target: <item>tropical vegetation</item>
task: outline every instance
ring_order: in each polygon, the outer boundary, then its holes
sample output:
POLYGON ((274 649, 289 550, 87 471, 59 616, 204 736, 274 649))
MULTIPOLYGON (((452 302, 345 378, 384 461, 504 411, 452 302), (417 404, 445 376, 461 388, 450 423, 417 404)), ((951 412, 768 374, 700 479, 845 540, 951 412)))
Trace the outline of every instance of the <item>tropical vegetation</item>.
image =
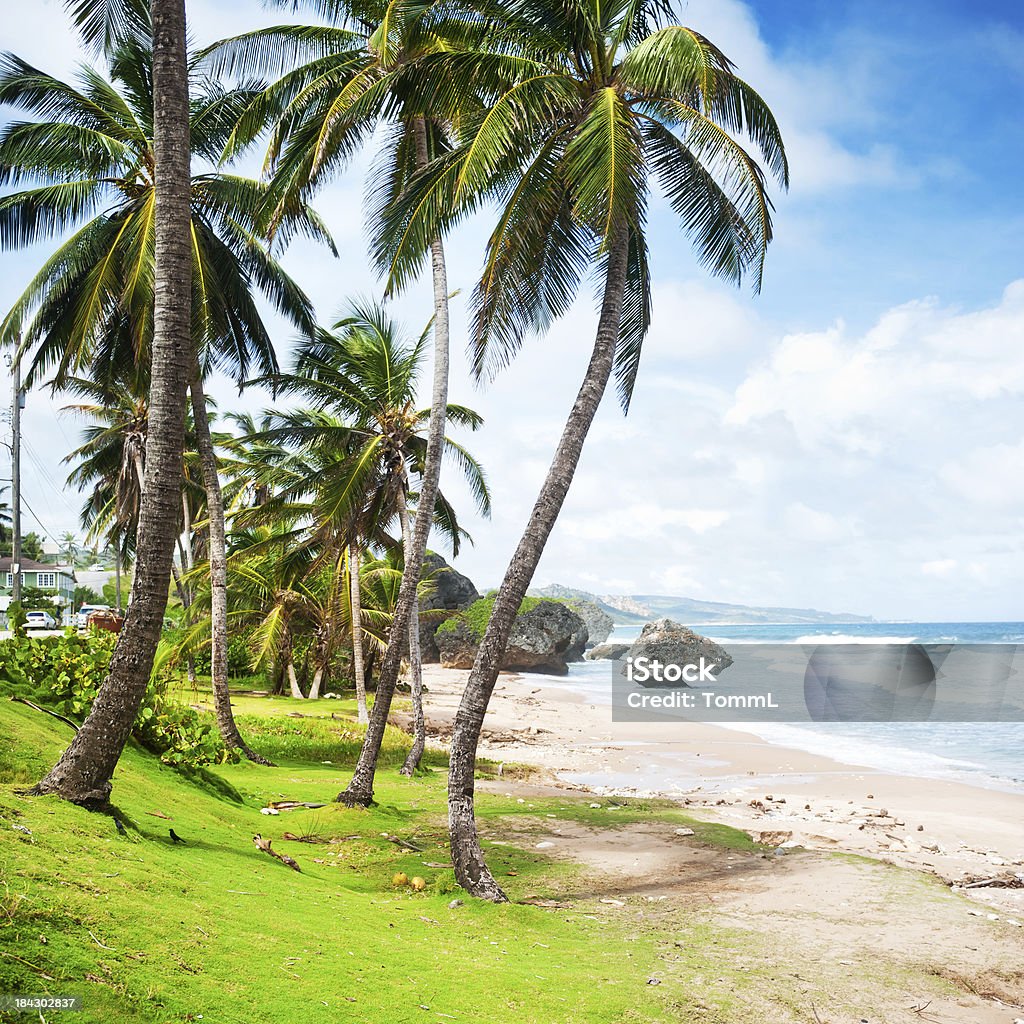
MULTIPOLYGON (((50 687, 50 702, 71 700, 74 739, 34 788, 89 808, 109 808, 114 770, 139 723, 160 717, 169 691, 210 683, 221 752, 237 751, 268 770, 274 750, 243 738, 231 707, 241 687, 296 699, 353 693, 358 755, 338 803, 369 808, 392 735, 388 714, 405 665, 416 725, 402 772, 414 779, 426 746, 418 615, 424 557, 433 530, 456 552, 467 537, 440 483, 443 464, 465 477, 478 512, 488 514, 490 497, 483 469, 453 432, 481 428, 478 414, 448 400, 451 326, 446 244, 471 214, 493 224, 469 307, 469 366, 484 383, 571 308, 587 280, 597 289, 595 334, 582 379, 527 526, 496 595, 470 611, 481 643, 454 722, 449 751, 447 828, 455 882, 474 896, 501 903, 506 895, 487 863, 477 826, 477 745, 509 634, 574 476, 591 423, 613 378, 624 411, 632 399, 653 309, 648 224, 657 189, 710 274, 759 289, 773 223, 767 180, 788 184, 786 152, 770 108, 711 40, 679 23, 671 0, 389 0, 309 0, 317 24, 260 28, 189 51, 184 0, 67 0, 95 61, 66 83, 7 53, 0 60, 0 100, 29 118, 10 122, 0 136, 0 249, 53 248, 0 325, 0 340, 24 366, 26 383, 71 395, 86 425, 68 481, 87 492, 81 522, 85 540, 110 550, 132 581, 126 617, 100 685, 92 672, 87 696, 50 687), (334 253, 329 228, 312 208, 318 197, 369 144, 377 147, 366 209, 372 259, 383 285, 379 301, 357 300, 328 328, 284 266, 287 244, 304 234, 334 253), (432 289, 427 328, 407 338, 386 305, 427 269, 432 289), (205 393, 216 372, 273 395, 272 409, 219 411, 205 393), (232 172, 256 146, 267 150, 259 179, 232 172), (268 303, 298 337, 275 339, 262 310, 268 303), (428 403, 420 379, 428 354, 432 361, 428 403)), ((11 663, 38 655, 18 647, 11 663)))

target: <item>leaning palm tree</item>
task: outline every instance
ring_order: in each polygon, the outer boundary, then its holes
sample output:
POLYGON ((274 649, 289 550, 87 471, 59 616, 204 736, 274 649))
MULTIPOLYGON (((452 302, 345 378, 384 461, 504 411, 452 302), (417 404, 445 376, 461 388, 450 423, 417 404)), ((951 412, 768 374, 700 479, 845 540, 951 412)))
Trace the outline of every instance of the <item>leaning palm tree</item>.
POLYGON ((597 330, 587 369, 529 521, 504 577, 458 711, 451 744, 449 814, 453 860, 458 881, 474 895, 498 901, 506 898, 485 864, 474 821, 474 769, 479 735, 513 622, 568 491, 590 426, 613 373, 624 408, 629 407, 650 315, 650 282, 645 234, 651 178, 656 178, 672 209, 693 239, 702 263, 713 273, 738 283, 749 272, 757 290, 772 229, 763 165, 784 185, 789 173, 780 134, 769 109, 718 48, 697 31, 672 23, 673 5, 667 0, 622 0, 600 4, 587 0, 473 0, 472 7, 494 27, 494 53, 437 55, 422 60, 423 100, 441 110, 472 90, 490 91, 488 109, 461 121, 458 144, 420 175, 383 220, 376 250, 397 288, 416 270, 437 234, 488 199, 499 205, 498 221, 487 247, 484 271, 473 297, 472 354, 477 375, 489 376, 513 359, 525 338, 568 310, 586 273, 595 273, 601 289, 597 330), (759 152, 750 153, 737 140, 747 136, 759 152))
MULTIPOLYGON (((273 190, 282 203, 315 189, 344 164, 378 128, 385 141, 368 186, 371 222, 402 192, 413 174, 449 149, 452 124, 418 102, 417 92, 407 84, 406 69, 424 55, 463 49, 468 39, 479 37, 479 22, 473 12, 453 3, 425 3, 421 0, 278 0, 284 7, 308 6, 330 24, 309 26, 284 25, 249 32, 218 43, 206 52, 215 71, 244 75, 282 74, 279 80, 251 103, 240 117, 226 154, 231 155, 261 136, 268 123, 273 125, 266 167, 274 174, 273 190)), ((394 637, 381 667, 373 713, 352 781, 341 798, 350 803, 367 803, 372 797, 372 781, 405 645, 403 638, 417 601, 417 590, 431 525, 431 516, 417 516, 412 524, 402 589, 396 609, 394 637)), ((440 233, 429 240, 434 307, 434 363, 427 454, 421 486, 420 508, 432 509, 443 457, 449 370, 449 297, 445 251, 440 233)), ((462 96, 463 108, 474 91, 462 96)))
MULTIPOLYGON (((63 83, 9 54, 0 59, 0 99, 36 115, 39 120, 10 124, 0 139, 0 181, 16 185, 41 179, 46 183, 0 198, 0 244, 14 248, 69 230, 73 232, 47 260, 0 326, 0 343, 12 344, 19 329, 24 332, 23 348, 32 352, 27 381, 52 371, 54 388, 61 389, 72 374, 88 372, 98 383, 115 379, 129 366, 146 367, 153 328, 154 270, 155 154, 152 129, 155 98, 150 73, 153 57, 150 37, 141 28, 115 45, 109 56, 110 82, 88 66, 81 69, 79 85, 63 83)), ((187 369, 199 458, 206 487, 214 596, 212 674, 217 721, 227 746, 247 750, 233 722, 227 688, 227 642, 224 588, 224 525, 220 486, 203 389, 203 376, 214 367, 232 372, 240 384, 254 371, 268 373, 276 367, 273 348, 254 296, 258 291, 303 331, 312 329, 312 310, 306 297, 258 241, 268 188, 257 182, 226 174, 200 173, 191 178, 191 346, 179 354, 187 369)), ((208 158, 219 153, 238 109, 248 101, 249 92, 230 93, 195 76, 197 89, 191 106, 192 152, 208 158)), ((282 239, 296 229, 327 241, 322 225, 300 203, 278 209, 282 239)))
MULTIPOLYGON (((129 612, 111 661, 110 671, 93 704, 89 715, 56 765, 35 787, 35 793, 53 793, 81 805, 96 806, 108 803, 113 772, 133 726, 147 686, 166 607, 178 514, 187 368, 180 355, 190 348, 191 295, 189 113, 184 0, 152 0, 153 26, 154 164, 154 249, 150 427, 147 442, 146 478, 141 505, 136 567, 129 612)), ((45 216, 64 223, 81 190, 58 187, 45 216)), ((111 6, 98 0, 84 0, 75 8, 87 25, 98 9, 111 6)), ((48 97, 40 90, 40 101, 48 99, 59 107, 65 97, 59 92, 48 97)))

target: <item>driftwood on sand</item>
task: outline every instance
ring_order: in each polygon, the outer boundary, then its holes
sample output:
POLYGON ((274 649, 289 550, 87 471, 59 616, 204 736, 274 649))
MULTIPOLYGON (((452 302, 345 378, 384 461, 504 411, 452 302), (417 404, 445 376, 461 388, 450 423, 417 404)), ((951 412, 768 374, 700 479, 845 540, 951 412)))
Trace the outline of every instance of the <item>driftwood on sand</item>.
POLYGON ((263 838, 260 834, 256 834, 253 838, 254 845, 260 850, 279 860, 294 870, 301 873, 301 869, 295 860, 291 857, 273 850, 271 846, 271 840, 263 838))

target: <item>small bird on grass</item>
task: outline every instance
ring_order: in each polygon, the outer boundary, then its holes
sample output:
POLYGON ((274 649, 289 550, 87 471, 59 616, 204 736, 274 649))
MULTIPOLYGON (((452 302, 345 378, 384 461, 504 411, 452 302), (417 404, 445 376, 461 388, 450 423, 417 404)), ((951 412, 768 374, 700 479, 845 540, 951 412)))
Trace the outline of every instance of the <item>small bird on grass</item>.
POLYGON ((115 817, 113 820, 117 830, 118 834, 122 836, 127 836, 127 831, 121 821, 115 817))
POLYGON ((185 844, 185 840, 176 834, 173 828, 169 828, 169 835, 173 843, 178 844, 178 843, 185 844))

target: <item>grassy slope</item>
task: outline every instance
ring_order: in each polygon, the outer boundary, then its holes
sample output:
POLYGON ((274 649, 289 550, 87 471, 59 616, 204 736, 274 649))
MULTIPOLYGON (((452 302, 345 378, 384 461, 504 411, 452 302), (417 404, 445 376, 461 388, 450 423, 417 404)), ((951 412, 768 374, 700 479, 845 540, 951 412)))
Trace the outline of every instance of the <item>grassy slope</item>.
MULTIPOLYGON (((81 994, 87 1009, 75 1021, 339 1022, 402 1021, 635 1022, 677 1019, 665 992, 646 983, 657 963, 657 938, 628 919, 598 915, 584 902, 553 909, 515 903, 498 907, 473 901, 449 910, 456 888, 446 862, 443 773, 433 771, 410 782, 384 770, 378 781, 379 806, 368 812, 332 805, 317 811, 263 817, 257 810, 268 798, 331 800, 345 780, 341 763, 350 755, 352 725, 304 719, 273 718, 249 718, 249 734, 262 729, 275 757, 290 759, 274 770, 239 764, 218 769, 216 778, 235 787, 239 800, 187 780, 138 749, 127 750, 115 778, 114 800, 131 834, 120 839, 111 820, 49 798, 21 798, 14 790, 38 777, 68 741, 68 728, 23 706, 0 701, 0 753, 0 992, 81 994), (258 830, 301 862, 299 875, 254 849, 250 838, 258 830), (422 894, 390 885, 394 871, 423 876, 429 884, 422 894), (317 833, 336 841, 314 845, 279 840, 285 830, 317 833), (389 841, 388 836, 415 837, 424 852, 408 852, 389 841), (188 841, 183 847, 170 843, 168 825, 188 841)), ((513 899, 559 896, 571 883, 570 870, 533 851, 495 844, 489 856, 513 899)), ((480 810, 485 831, 499 835, 504 815, 544 813, 587 821, 601 817, 586 801, 529 801, 484 796, 480 810)), ((619 823, 668 810, 619 809, 619 823)), ((731 831, 712 829, 702 839, 740 843, 731 831)), ((342 702, 319 702, 319 713, 330 716, 342 702)))

